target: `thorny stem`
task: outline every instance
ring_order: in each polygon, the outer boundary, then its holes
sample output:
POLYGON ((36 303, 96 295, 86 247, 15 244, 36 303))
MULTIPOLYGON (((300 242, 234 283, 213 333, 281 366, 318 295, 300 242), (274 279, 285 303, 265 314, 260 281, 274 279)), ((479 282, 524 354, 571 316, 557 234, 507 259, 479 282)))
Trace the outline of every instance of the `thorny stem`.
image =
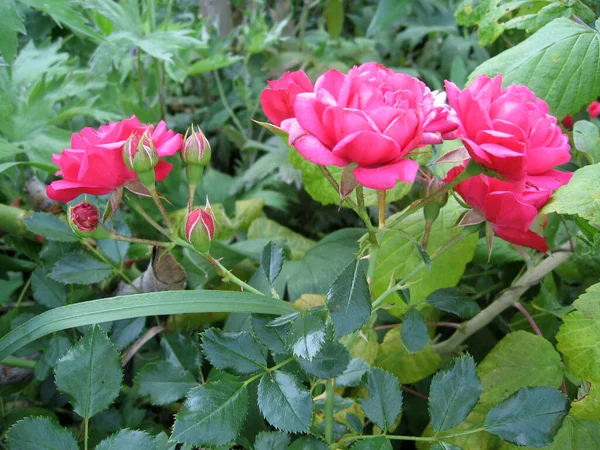
MULTIPOLYGON (((208 253, 200 253, 215 269, 224 281, 230 281, 239 286, 244 290, 263 296, 266 294, 254 288, 238 278, 234 275, 217 260, 208 253)), ((190 246, 190 248, 194 248, 190 246)))
POLYGON ((130 207, 139 214, 154 228, 166 237, 171 238, 167 230, 166 230, 151 217, 145 210, 139 202, 137 198, 133 201, 126 198, 125 197, 125 201, 128 205, 130 207))
POLYGON ((169 247, 173 245, 170 243, 152 240, 139 238, 128 236, 121 235, 113 232, 111 235, 111 239, 115 240, 128 242, 163 247, 169 247))
POLYGON ((164 207, 156 189, 155 185, 150 186, 146 186, 154 202, 162 216, 168 229, 170 233, 173 233, 173 228, 172 223, 169 217, 167 212, 164 207))
POLYGON ((533 318, 526 309, 521 303, 515 303, 514 305, 516 309, 518 309, 525 317, 531 326, 534 331, 538 336, 543 337, 543 335, 537 324, 533 318))
MULTIPOLYGON (((485 427, 480 427, 457 433, 441 436, 433 436, 429 437, 423 436, 390 435, 384 434, 387 439, 394 440, 422 441, 434 442, 451 438, 476 433, 487 430, 485 427)), ((370 439, 378 438, 378 437, 383 435, 357 435, 355 436, 347 436, 339 440, 337 444, 343 444, 357 440, 370 439)))

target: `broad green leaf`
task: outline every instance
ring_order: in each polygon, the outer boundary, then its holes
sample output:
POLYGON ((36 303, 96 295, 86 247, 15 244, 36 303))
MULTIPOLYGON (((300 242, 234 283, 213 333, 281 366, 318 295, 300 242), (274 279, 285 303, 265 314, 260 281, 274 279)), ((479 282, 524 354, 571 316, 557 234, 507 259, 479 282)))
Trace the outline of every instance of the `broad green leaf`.
POLYGON ((283 354, 287 353, 286 343, 287 335, 287 327, 281 326, 266 326, 270 319, 262 316, 253 315, 251 320, 254 333, 257 339, 270 350, 275 353, 283 354))
POLYGON ((600 349, 600 323, 599 314, 589 314, 579 311, 574 311, 563 318, 563 322, 556 336, 558 342, 557 348, 563 356, 567 368, 575 375, 592 382, 600 382, 600 349))
POLYGON ((535 447, 542 447, 551 443, 554 436, 560 428, 567 411, 569 401, 565 395, 554 389, 546 387, 526 387, 521 389, 504 401, 490 410, 488 414, 484 425, 487 431, 505 440, 518 445, 527 445, 535 447))
POLYGON ((112 342, 119 350, 123 350, 137 338, 139 337, 145 325, 146 320, 142 317, 129 319, 115 321, 111 329, 110 337, 112 342))
POLYGON ((455 445, 446 442, 440 441, 441 442, 436 442, 431 446, 431 450, 462 450, 461 448, 455 445))
POLYGON ((564 370, 559 354, 547 340, 534 334, 523 331, 517 331, 508 334, 493 348, 478 366, 477 373, 483 384, 482 402, 491 405, 503 400, 519 389, 526 386, 546 386, 556 388, 560 386, 563 378, 564 370))
POLYGON ((546 448, 549 450, 574 450, 593 449, 600 448, 600 422, 597 420, 583 420, 567 415, 563 421, 563 425, 556 435, 552 445, 546 448))
POLYGON ((325 13, 325 17, 327 26, 327 30, 331 39, 337 38, 340 34, 342 30, 344 21, 344 13, 343 0, 328 0, 326 6, 325 13))
POLYGON ((393 448, 390 441, 384 436, 377 436, 371 439, 357 440, 355 444, 352 445, 351 450, 392 450, 393 448))
POLYGON ((372 308, 370 291, 364 271, 359 260, 354 260, 340 273, 331 286, 327 294, 327 307, 330 313, 332 321, 334 325, 336 338, 344 336, 352 332, 357 330, 365 324, 370 316, 372 308))
POLYGON ((65 285, 50 278, 45 267, 40 267, 33 272, 30 277, 34 300, 50 309, 65 305, 67 300, 67 289, 65 285))
POLYGON ((600 313, 600 282, 586 289, 586 292, 579 297, 573 304, 575 308, 583 313, 587 316, 592 316, 596 315, 600 313))
POLYGON ((315 245, 315 242, 269 219, 260 217, 252 222, 248 231, 248 239, 256 239, 265 238, 280 241, 287 245, 291 249, 291 259, 301 259, 308 249, 315 245))
POLYGON ((334 378, 342 374, 347 368, 350 362, 350 356, 347 349, 343 345, 338 342, 332 341, 328 341, 323 345, 318 353, 310 360, 299 358, 296 360, 303 370, 312 375, 322 379, 334 378))
POLYGON ((40 235, 48 239, 63 242, 77 242, 79 239, 72 231, 67 224, 54 215, 48 213, 36 212, 24 218, 23 221, 30 232, 40 235))
POLYGON ((475 363, 472 356, 468 355, 454 361, 449 368, 439 372, 433 377, 430 388, 429 401, 429 410, 433 427, 436 433, 455 427, 464 421, 477 403, 482 391, 482 385, 477 376, 475 363))
POLYGON ((600 84, 598 80, 598 64, 600 64, 600 35, 597 31, 566 18, 558 18, 545 26, 527 39, 481 64, 470 76, 470 80, 481 74, 492 76, 502 73, 504 87, 513 84, 525 84, 534 91, 536 95, 547 102, 553 115, 561 119, 567 114, 576 112, 600 96, 600 84))
POLYGON ((254 450, 287 450, 290 444, 290 437, 286 433, 277 431, 278 432, 262 432, 257 435, 254 446, 254 450))
POLYGON ((89 301, 53 309, 38 315, 14 329, 0 339, 0 360, 39 338, 51 333, 65 329, 97 323, 145 316, 214 312, 240 312, 279 315, 288 314, 295 310, 289 303, 271 298, 250 293, 219 291, 175 291, 128 295, 89 301))
POLYGON ((368 391, 367 398, 360 399, 359 402, 367 417, 382 430, 391 430, 392 426, 402 410, 402 393, 398 379, 392 374, 381 369, 374 367, 369 370, 366 375, 366 387, 368 391))
POLYGON ((107 438, 102 441, 97 445, 96 450, 121 450, 125 449, 130 450, 159 450, 156 441, 147 432, 127 429, 123 429, 114 435, 107 438))
POLYGON ((311 394, 294 375, 278 371, 265 374, 260 381, 258 389, 258 403, 260 410, 267 421, 273 426, 283 431, 295 433, 302 433, 307 431, 311 422, 313 411, 313 404, 311 394))
POLYGON ((232 332, 226 332, 216 329, 210 329, 202 333, 202 342, 204 354, 214 367, 221 369, 230 369, 239 374, 249 374, 264 369, 267 364, 261 348, 252 335, 244 331, 236 333, 232 332))
POLYGON ((410 354, 416 353, 422 350, 429 342, 429 337, 426 323, 420 313, 415 308, 410 308, 403 321, 403 324, 401 328, 401 334, 402 342, 410 354))
POLYGON ((45 380, 50 374, 57 361, 60 359, 71 346, 71 343, 67 336, 61 333, 53 335, 49 342, 45 347, 42 357, 38 360, 34 369, 35 378, 41 381, 45 380))
POLYGON ((410 354, 401 341, 401 327, 397 327, 389 331, 385 336, 382 343, 380 344, 376 359, 373 365, 386 370, 394 374, 402 384, 408 384, 416 382, 423 379, 432 374, 437 370, 441 362, 441 356, 428 345, 421 351, 413 354, 410 354))
POLYGON ((245 384, 228 380, 211 382, 193 389, 189 393, 181 410, 176 416, 171 439, 177 442, 199 446, 222 445, 227 444, 238 436, 245 420, 248 408, 248 390, 245 384))
POLYGON ((272 284, 281 272, 284 258, 284 249, 276 242, 270 241, 264 248, 261 254, 261 266, 267 280, 272 284))
POLYGON ((55 371, 55 381, 57 389, 68 396, 75 412, 85 418, 89 418, 108 407, 115 400, 119 393, 123 376, 119 353, 103 331, 95 324, 77 344, 70 349, 57 363, 55 371))
POLYGON ((310 360, 318 353, 325 341, 325 324, 321 318, 308 312, 309 313, 301 313, 291 324, 287 333, 287 347, 291 350, 294 355, 310 360))
POLYGON ((24 419, 18 422, 7 431, 6 439, 9 450, 80 450, 72 434, 57 423, 49 418, 39 417, 33 417, 24 419))
POLYGON ((229 66, 243 59, 241 56, 227 54, 225 53, 216 53, 206 58, 200 60, 193 64, 187 71, 188 75, 197 75, 229 66))
POLYGON ((135 377, 135 387, 142 396, 149 395, 152 405, 166 405, 176 401, 184 397, 196 384, 194 377, 186 370, 168 362, 164 361, 145 364, 135 377))
POLYGON ((7 63, 12 63, 14 60, 17 53, 18 43, 18 33, 26 34, 26 32, 23 21, 18 12, 13 0, 7 0, 0 3, 0 29, 2 29, 2 36, 0 36, 0 53, 7 63))
POLYGON ((84 285, 98 283, 110 277, 113 273, 113 267, 108 263, 101 261, 86 253, 77 252, 65 256, 56 263, 50 276, 54 280, 66 284, 82 284, 84 285))
POLYGON ((160 343, 165 359, 172 364, 176 366, 189 371, 193 376, 199 376, 202 364, 202 357, 197 344, 192 339, 181 334, 167 334, 162 337, 160 343))
POLYGON ((576 122, 573 128, 573 138, 575 146, 578 150, 589 155, 592 163, 600 163, 600 129, 594 124, 588 121, 581 120, 576 122))
POLYGON ((447 288, 443 289, 439 289, 428 296, 426 300, 429 304, 439 309, 456 315, 462 318, 468 318, 472 317, 478 313, 480 309, 476 302, 472 300, 459 289, 455 288, 447 288))
POLYGON ((575 400, 571 403, 571 408, 569 414, 574 417, 581 419, 597 420, 600 421, 600 383, 592 383, 588 391, 582 397, 575 400))
POLYGON ((404 0, 380 0, 378 3, 377 9, 373 18, 367 30, 367 36, 371 37, 380 31, 385 30, 397 23, 407 16, 411 8, 411 2, 404 0))
MULTIPOLYGON (((464 271, 466 265, 473 257, 478 238, 475 233, 466 237, 452 246, 433 261, 430 270, 425 267, 413 275, 409 281, 415 283, 410 285, 410 303, 414 304, 423 301, 432 293, 441 288, 455 287, 464 271)), ((379 296, 388 289, 390 283, 402 278, 410 273, 423 263, 421 256, 409 239, 401 233, 395 233, 393 230, 385 233, 381 245, 373 282, 371 286, 374 298, 379 296)), ((432 255, 461 231, 454 225, 464 210, 455 200, 449 199, 448 203, 441 210, 431 229, 427 251, 432 255)), ((396 226, 421 243, 425 230, 425 223, 421 214, 412 214, 396 226)), ((398 313, 403 315, 408 309, 405 303, 400 300, 397 295, 388 296, 388 301, 395 301, 398 313)), ((391 216, 388 221, 393 220, 395 216, 391 216)))
POLYGON ((352 386, 356 386, 360 385, 362 378, 369 368, 366 362, 365 362, 360 358, 353 358, 348 365, 344 372, 336 378, 335 383, 336 387, 352 386))
POLYGON ((296 440, 291 445, 288 450, 328 450, 328 445, 321 440, 313 436, 303 436, 296 440))

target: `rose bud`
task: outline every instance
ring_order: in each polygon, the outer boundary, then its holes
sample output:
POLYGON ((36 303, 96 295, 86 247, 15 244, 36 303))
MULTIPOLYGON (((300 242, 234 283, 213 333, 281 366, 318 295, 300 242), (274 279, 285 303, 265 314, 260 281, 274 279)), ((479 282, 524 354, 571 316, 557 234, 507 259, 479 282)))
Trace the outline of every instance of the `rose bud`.
POLYGON ((185 238, 198 252, 205 253, 209 251, 211 242, 215 236, 215 217, 209 204, 207 204, 206 208, 198 208, 190 212, 185 223, 185 238))
POLYGON ((186 135, 185 141, 180 153, 182 159, 186 164, 197 165, 204 167, 209 163, 211 156, 211 147, 209 142, 199 127, 195 132, 193 125, 190 127, 191 133, 188 137, 186 132, 186 135))
POLYGON ((157 151, 151 140, 146 133, 140 135, 133 133, 126 141, 122 150, 124 162, 128 169, 135 171, 141 182, 146 185, 154 183, 154 168, 158 163, 159 159, 157 151))
POLYGON ((99 212, 96 206, 86 202, 82 202, 73 207, 69 207, 68 214, 68 219, 70 227, 77 236, 84 237, 88 237, 107 238, 110 234, 106 228, 101 224, 99 222, 99 212))

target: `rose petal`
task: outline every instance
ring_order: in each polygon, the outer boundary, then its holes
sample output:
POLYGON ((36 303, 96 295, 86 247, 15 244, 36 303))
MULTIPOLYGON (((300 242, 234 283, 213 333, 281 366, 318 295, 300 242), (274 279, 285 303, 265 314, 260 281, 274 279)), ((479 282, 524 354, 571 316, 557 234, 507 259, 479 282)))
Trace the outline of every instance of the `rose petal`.
POLYGON ((382 134, 372 131, 362 131, 352 134, 343 139, 334 147, 333 152, 334 155, 356 163, 360 166, 372 166, 386 164, 396 159, 401 156, 401 150, 397 143, 392 139, 382 134))
POLYGON ((304 158, 316 164, 323 165, 334 165, 342 167, 350 162, 342 158, 335 155, 316 138, 308 133, 301 127, 296 119, 288 119, 282 123, 282 128, 289 132, 288 144, 295 147, 304 158))
POLYGON ((496 235, 507 242, 535 249, 541 252, 546 252, 550 249, 545 238, 529 230, 524 231, 507 226, 503 226, 493 225, 493 230, 496 235))
POLYGON ((392 189, 398 181, 409 183, 413 183, 420 165, 416 161, 409 159, 403 159, 398 162, 374 168, 358 167, 354 170, 354 174, 358 182, 365 187, 380 190, 392 189))

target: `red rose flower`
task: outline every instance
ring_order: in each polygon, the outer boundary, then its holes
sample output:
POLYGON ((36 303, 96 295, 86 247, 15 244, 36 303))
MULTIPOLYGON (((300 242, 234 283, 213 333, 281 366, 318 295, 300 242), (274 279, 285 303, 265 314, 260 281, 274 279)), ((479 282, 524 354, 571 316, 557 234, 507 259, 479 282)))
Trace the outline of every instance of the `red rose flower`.
POLYGON ((268 119, 277 126, 284 120, 294 116, 294 103, 298 94, 306 92, 312 92, 313 86, 308 76, 302 71, 295 72, 286 72, 280 79, 272 81, 267 81, 270 87, 262 91, 260 98, 262 107, 268 119))
POLYGON ((595 118, 599 116, 600 114, 600 102, 596 101, 593 101, 588 107, 588 111, 589 113, 591 118, 595 118))

